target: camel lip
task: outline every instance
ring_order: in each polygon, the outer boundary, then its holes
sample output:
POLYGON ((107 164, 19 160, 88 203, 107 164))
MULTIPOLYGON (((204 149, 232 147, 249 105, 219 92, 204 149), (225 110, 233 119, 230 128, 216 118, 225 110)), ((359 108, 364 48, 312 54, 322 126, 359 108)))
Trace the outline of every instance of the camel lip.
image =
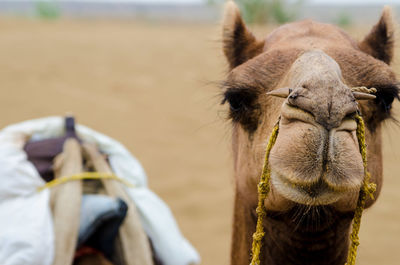
POLYGON ((354 112, 346 116, 340 121, 336 127, 329 127, 327 130, 326 122, 318 122, 315 117, 312 113, 295 106, 291 105, 291 104, 287 102, 282 106, 281 115, 283 117, 282 122, 287 122, 285 123, 296 121, 306 123, 310 125, 320 129, 327 135, 331 135, 331 132, 336 132, 343 131, 352 132, 357 130, 357 124, 354 118, 354 112))
POLYGON ((326 205, 331 204, 336 202, 350 191, 340 191, 332 189, 322 178, 318 182, 312 183, 309 185, 300 185, 292 182, 287 178, 275 171, 271 171, 271 183, 274 189, 281 195, 287 199, 295 202, 300 204, 311 205, 326 205))
POLYGON ((296 121, 297 121, 303 122, 317 127, 321 127, 320 126, 315 120, 315 118, 312 113, 306 111, 290 104, 291 103, 285 102, 282 107, 281 114, 281 115, 284 119, 281 121, 283 122, 286 120, 291 122, 296 121))

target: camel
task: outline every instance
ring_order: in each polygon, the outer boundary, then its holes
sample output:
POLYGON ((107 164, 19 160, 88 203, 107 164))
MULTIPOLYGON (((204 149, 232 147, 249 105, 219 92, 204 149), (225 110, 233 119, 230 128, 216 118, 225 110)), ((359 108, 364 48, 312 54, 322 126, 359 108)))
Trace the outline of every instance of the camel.
POLYGON ((357 126, 354 117, 360 112, 366 125, 366 137, 368 157, 368 170, 371 174, 371 181, 376 184, 375 199, 367 198, 365 208, 371 207, 379 196, 382 185, 382 122, 391 118, 391 106, 395 98, 399 99, 399 87, 394 72, 389 66, 393 58, 394 42, 394 27, 390 8, 385 6, 378 22, 361 42, 357 42, 337 26, 305 20, 280 26, 263 39, 258 39, 249 31, 241 17, 239 9, 233 1, 227 1, 223 23, 223 51, 229 65, 229 71, 223 85, 223 104, 229 105, 229 118, 232 123, 232 141, 235 187, 233 226, 230 265, 242 265, 250 263, 252 236, 255 231, 257 216, 257 186, 263 166, 268 137, 279 119, 279 134, 269 156, 269 161, 271 176, 269 193, 264 202, 267 214, 263 224, 265 233, 260 259, 262 264, 325 264, 332 265, 345 264, 349 247, 349 234, 360 189, 364 177, 362 160, 355 131, 357 126), (351 87, 376 88, 375 98, 352 92, 351 87))

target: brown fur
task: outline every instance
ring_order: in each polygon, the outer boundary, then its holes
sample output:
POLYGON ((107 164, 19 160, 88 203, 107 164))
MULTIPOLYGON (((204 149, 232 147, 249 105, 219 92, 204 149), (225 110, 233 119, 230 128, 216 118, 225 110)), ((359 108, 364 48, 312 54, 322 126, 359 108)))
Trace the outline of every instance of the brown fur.
POLYGON ((224 52, 229 62, 231 69, 241 64, 250 59, 261 52, 264 45, 264 41, 257 41, 251 32, 248 31, 241 17, 237 15, 233 16, 229 15, 232 13, 239 14, 239 11, 235 4, 228 4, 227 6, 225 23, 223 32, 224 52))
MULTIPOLYGON (((363 42, 358 43, 337 27, 308 20, 287 24, 275 30, 263 41, 257 41, 246 28, 234 3, 230 1, 227 5, 224 26, 224 51, 231 69, 224 84, 224 102, 229 103, 233 129, 232 144, 233 148, 235 179, 235 198, 231 258, 231 265, 249 264, 252 238, 256 223, 257 185, 263 164, 267 138, 280 115, 280 131, 276 144, 271 152, 270 162, 272 174, 271 190, 265 203, 269 214, 264 224, 266 232, 261 259, 263 264, 344 264, 347 255, 349 230, 363 176, 361 159, 355 134, 355 123, 352 118, 358 105, 367 124, 366 139, 368 146, 368 168, 377 187, 375 198, 379 196, 382 180, 381 123, 391 115, 390 108, 393 100, 398 97, 398 83, 392 70, 388 65, 393 55, 393 27, 389 8, 385 8, 380 20, 363 42), (356 103, 350 91, 353 86, 375 87, 378 91, 375 100, 356 103), (282 87, 292 88, 291 96, 284 100, 266 96, 267 92, 282 87), (280 181, 290 183, 283 186, 280 181)), ((368 199, 367 208, 375 202, 368 199)))
POLYGON ((360 49, 365 52, 380 60, 384 61, 385 63, 390 64, 392 60, 393 56, 394 36, 394 28, 392 22, 391 12, 390 8, 386 6, 382 14, 380 21, 373 27, 371 31, 359 45, 360 49))

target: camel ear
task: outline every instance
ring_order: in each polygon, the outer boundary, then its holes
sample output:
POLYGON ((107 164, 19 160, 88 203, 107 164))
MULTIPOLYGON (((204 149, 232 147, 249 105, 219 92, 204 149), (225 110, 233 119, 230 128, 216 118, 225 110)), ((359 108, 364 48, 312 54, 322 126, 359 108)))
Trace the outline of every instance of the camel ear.
POLYGON ((381 15, 379 22, 374 26, 370 32, 359 45, 360 49, 366 53, 388 64, 392 61, 394 49, 394 24, 392 16, 392 10, 389 6, 385 6, 381 15))
POLYGON ((223 49, 226 57, 229 63, 231 69, 232 69, 257 55, 261 53, 264 45, 264 41, 257 41, 253 35, 247 28, 241 17, 239 9, 236 4, 232 1, 228 1, 225 7, 225 12, 223 22, 223 49))

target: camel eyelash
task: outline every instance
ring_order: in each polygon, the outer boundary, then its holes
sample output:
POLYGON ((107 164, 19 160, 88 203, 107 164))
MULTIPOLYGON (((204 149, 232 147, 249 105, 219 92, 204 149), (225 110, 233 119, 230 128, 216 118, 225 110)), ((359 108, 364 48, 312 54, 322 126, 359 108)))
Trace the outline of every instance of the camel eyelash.
POLYGON ((257 101, 258 95, 260 94, 257 89, 251 87, 239 86, 235 85, 235 87, 228 83, 224 83, 223 86, 224 91, 223 95, 223 99, 221 102, 221 104, 229 103, 231 111, 237 112, 243 109, 245 111, 251 109, 253 104, 257 101))
POLYGON ((228 103, 230 108, 229 113, 229 118, 234 122, 239 122, 246 131, 252 132, 256 130, 258 125, 258 119, 260 115, 260 107, 257 101, 258 97, 260 93, 256 90, 248 87, 229 86, 225 88, 225 90, 221 104, 228 103))
POLYGON ((399 89, 399 84, 389 84, 391 85, 386 85, 376 86, 377 89, 375 102, 379 109, 381 111, 385 114, 390 115, 390 110, 391 110, 394 99, 400 99, 399 97, 400 87, 399 89))
POLYGON ((244 110, 248 109, 256 99, 257 95, 246 90, 227 90, 224 94, 222 102, 223 105, 227 102, 228 102, 232 111, 236 112, 243 108, 244 108, 244 110))

